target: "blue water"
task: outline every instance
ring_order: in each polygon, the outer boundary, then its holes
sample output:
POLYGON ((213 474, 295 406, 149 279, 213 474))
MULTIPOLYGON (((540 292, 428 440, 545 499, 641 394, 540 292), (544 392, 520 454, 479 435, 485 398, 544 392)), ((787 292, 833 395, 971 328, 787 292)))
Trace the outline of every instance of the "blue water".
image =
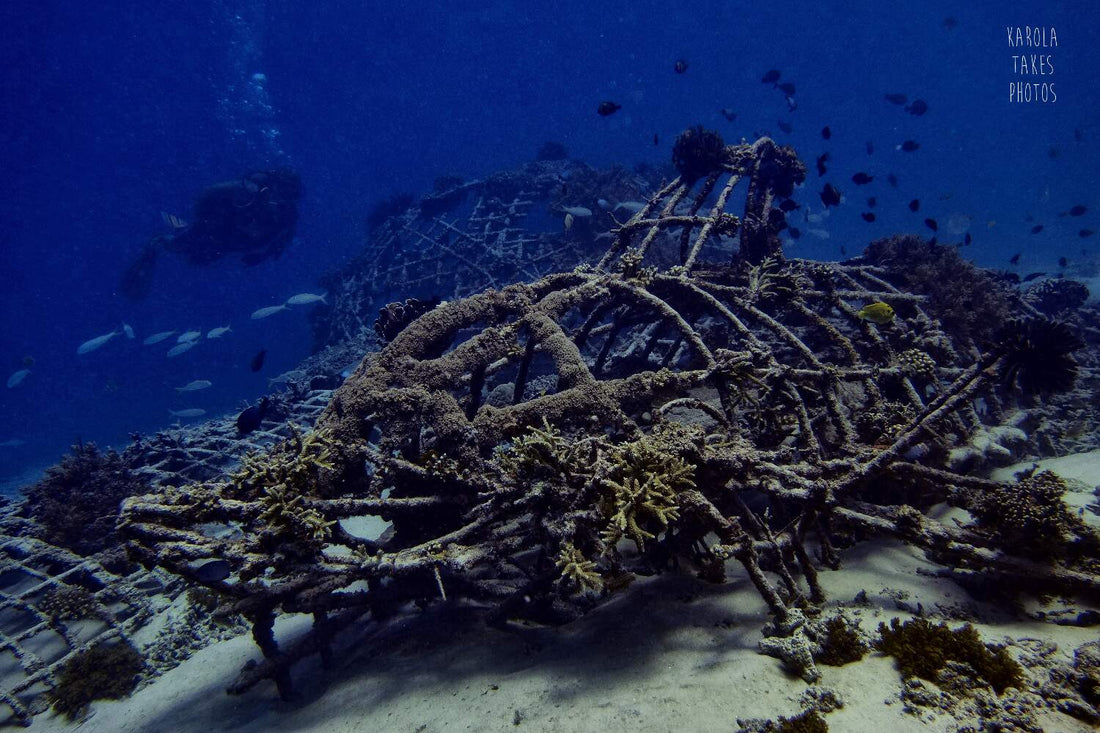
POLYGON ((1095 258, 1097 238, 1078 238, 1078 229, 1100 230, 1096 175, 1100 168, 1100 4, 1073 2, 920 2, 888 10, 885 3, 586 2, 510 3, 250 2, 151 3, 9 2, 0 6, 0 283, 0 382, 33 357, 32 373, 18 387, 1 389, 0 484, 52 463, 78 438, 122 446, 131 431, 152 432, 172 422, 169 410, 200 406, 211 415, 233 410, 268 390, 267 378, 292 367, 310 352, 307 307, 256 322, 248 314, 303 291, 319 292, 316 279, 354 256, 363 243, 363 221, 373 205, 397 192, 425 193, 439 174, 478 176, 530 161, 543 141, 558 140, 590 165, 665 163, 677 132, 696 122, 718 130, 730 141, 766 132, 795 147, 811 170, 798 200, 820 212, 818 193, 826 180, 840 187, 846 201, 822 222, 797 225, 829 236, 806 234, 789 250, 792 256, 832 258, 857 254, 870 239, 907 231, 930 235, 923 219, 938 220, 940 241, 960 241, 964 234, 944 231, 950 218, 974 238, 966 254, 981 264, 1007 267, 1011 254, 1022 253, 1018 271, 1057 270, 1061 255, 1076 263, 1095 258), (300 170, 305 188, 296 240, 279 260, 246 269, 230 259, 203 269, 162 257, 150 299, 135 304, 117 293, 118 275, 152 235, 165 232, 161 210, 185 219, 203 186, 283 164, 300 170), (171 343, 141 346, 151 332, 228 326, 234 331, 173 360, 164 356, 171 343), (1005 26, 1054 26, 1058 47, 1010 49, 1005 26), (1054 83, 1057 102, 1009 103, 1009 83, 1018 80, 1054 83), (1023 78, 1013 74, 1013 53, 1050 55, 1053 75, 1023 78), (117 337, 101 349, 78 357, 77 345, 127 322, 138 338, 117 337), (796 111, 760 76, 773 67, 796 86, 796 111), (929 112, 916 117, 882 99, 895 91, 928 101, 929 112), (181 397, 173 387, 208 378, 213 388, 181 397), (260 347, 269 350, 266 369, 254 375, 247 363, 260 347), (878 198, 873 225, 861 220, 869 195, 878 198), (813 161, 829 151, 829 174, 818 179, 813 161), (623 107, 605 119, 594 112, 603 99, 623 107), (850 182, 857 170, 875 177, 866 187, 850 182), (1090 209, 1081 217, 1058 216, 1078 203, 1090 209), (895 148, 907 138, 921 143, 912 154, 895 148), (678 58, 688 63, 686 74, 673 72, 678 58), (917 214, 905 206, 914 197, 923 204, 917 214))

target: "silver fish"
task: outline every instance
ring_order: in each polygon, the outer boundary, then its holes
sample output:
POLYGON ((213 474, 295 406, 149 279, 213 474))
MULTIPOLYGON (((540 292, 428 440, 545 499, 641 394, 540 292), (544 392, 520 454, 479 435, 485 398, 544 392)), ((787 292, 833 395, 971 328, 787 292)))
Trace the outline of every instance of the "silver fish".
POLYGON ((148 336, 143 342, 144 345, 152 345, 165 340, 178 332, 174 330, 161 332, 148 336))
POLYGON ((105 334, 88 340, 81 344, 77 350, 77 354, 85 354, 98 349, 120 333, 119 331, 112 331, 111 333, 105 334))
POLYGON ((563 211, 576 217, 588 217, 592 216, 592 212, 589 208, 581 206, 575 206, 573 207, 563 207, 563 211))
POLYGON ((182 387, 177 387, 176 390, 181 392, 196 391, 208 388, 212 386, 212 382, 208 380, 195 380, 182 387))
POLYGON ((24 380, 30 373, 30 369, 23 369, 13 373, 7 380, 7 388, 14 388, 24 381, 24 380))
POLYGON ((170 414, 175 417, 182 418, 191 418, 200 417, 206 414, 206 410, 199 408, 187 408, 189 409, 177 410, 169 410, 170 414))
POLYGON ((286 305, 304 305, 319 302, 327 304, 326 298, 327 296, 327 292, 320 295, 317 295, 309 293, 302 293, 292 296, 286 301, 286 305))
POLYGON ((201 337, 202 335, 201 331, 195 330, 189 331, 180 334, 177 338, 177 343, 183 343, 193 341, 201 337))
POLYGON ((217 327, 212 329, 207 333, 206 338, 209 339, 214 339, 219 338, 226 333, 231 332, 231 327, 226 326, 224 327, 217 327))
POLYGON ((187 341, 178 344, 172 348, 167 352, 167 357, 174 357, 184 353, 192 348, 196 345, 197 341, 187 341))
POLYGON ((281 305, 271 306, 259 309, 255 311, 251 314, 251 319, 256 320, 266 318, 281 311, 289 309, 287 305, 283 304, 281 305))

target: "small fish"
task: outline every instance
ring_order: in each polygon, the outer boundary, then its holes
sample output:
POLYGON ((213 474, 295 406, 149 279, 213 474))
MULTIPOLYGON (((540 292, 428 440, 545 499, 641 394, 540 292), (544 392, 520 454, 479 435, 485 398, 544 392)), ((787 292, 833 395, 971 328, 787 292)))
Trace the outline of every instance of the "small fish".
POLYGON ((831 236, 829 231, 825 229, 821 228, 814 228, 807 230, 810 234, 820 239, 829 239, 831 236))
POLYGON ((855 184, 860 185, 865 185, 873 181, 873 176, 868 175, 864 172, 858 172, 852 176, 852 180, 855 184))
POLYGON ((719 111, 728 122, 732 122, 736 120, 737 114, 732 110, 728 108, 724 108, 719 111))
POLYGON ((562 209, 565 213, 573 215, 575 217, 591 217, 593 213, 591 209, 581 206, 573 206, 569 207, 563 207, 562 209))
POLYGON ((605 117, 613 114, 621 108, 622 106, 612 101, 603 101, 598 105, 597 110, 598 114, 605 117))
POLYGON ((1081 229, 1078 233, 1080 238, 1086 238, 1092 236, 1094 233, 1094 231, 1089 229, 1081 229))
POLYGON ((919 199, 914 199, 909 202, 908 207, 910 211, 914 213, 918 211, 920 207, 920 203, 919 199))
POLYGON ((35 359, 28 355, 29 356, 24 356, 21 360, 22 365, 26 368, 32 368, 35 364, 35 359))
POLYGON ((798 228, 794 227, 788 227, 788 231, 792 239, 799 239, 801 236, 801 232, 798 228))
POLYGON ((867 199, 867 203, 868 207, 873 208, 877 207, 877 198, 873 196, 867 199))
POLYGON ((280 305, 261 308, 255 311, 251 315, 251 319, 256 320, 263 319, 282 311, 290 309, 284 304, 280 305))
POLYGON ((195 380, 182 387, 174 388, 179 392, 186 392, 197 391, 211 387, 213 383, 209 380, 195 380))
POLYGON ((1061 149, 1057 146, 1052 146, 1048 148, 1047 153, 1048 158, 1052 159, 1058 159, 1061 154, 1061 149))
POLYGON ((266 349, 262 349, 254 355, 250 362, 250 370, 253 372, 259 372, 263 367, 266 355, 266 349))
POLYGON ((793 129, 791 125, 783 121, 777 121, 777 125, 781 131, 786 134, 790 134, 793 129))
POLYGON ((194 341, 198 339, 202 336, 202 332, 197 330, 191 330, 193 331, 188 331, 181 334, 177 337, 177 343, 184 343, 194 341))
POLYGON ((1015 266, 1019 264, 1021 253, 1018 252, 1011 257, 1009 261, 1011 265, 1015 266))
POLYGON ((970 232, 967 232, 964 236, 964 245, 967 246, 971 244, 972 242, 972 236, 970 232))
POLYGON ((620 202, 614 207, 614 211, 625 211, 634 214, 645 208, 646 204, 642 202, 634 201, 626 201, 620 202))
POLYGON ((206 410, 199 408, 187 408, 189 409, 177 410, 169 410, 171 415, 178 418, 195 418, 200 417, 206 414, 206 410))
POLYGON ((831 155, 827 152, 819 156, 816 161, 816 166, 819 177, 823 176, 827 173, 826 163, 831 155))
POLYGON ((927 227, 933 231, 938 231, 938 224, 935 219, 929 218, 925 218, 924 222, 927 227))
POLYGON ((768 84, 775 84, 781 76, 781 72, 775 69, 771 69, 764 74, 761 79, 761 83, 768 84))
POLYGON ((888 182, 895 190, 898 186, 898 179, 896 175, 890 172, 887 177, 888 182))
POLYGON ((653 145, 655 146, 659 146, 659 137, 657 133, 654 133, 653 138, 653 145))
POLYGON ((1022 278, 1020 282, 1028 282, 1037 279, 1046 275, 1046 272, 1033 272, 1035 273, 1030 273, 1022 278))
POLYGON ((876 215, 872 212, 862 212, 861 216, 863 220, 869 223, 873 223, 876 219, 876 215))
POLYGON ((847 254, 847 250, 845 246, 840 244, 839 251, 841 255, 846 256, 847 254))
POLYGON ((302 293, 292 296, 285 301, 286 305, 305 305, 319 302, 327 305, 327 292, 318 295, 309 293, 302 293))
POLYGON ((1086 206, 1082 205, 1075 205, 1068 211, 1069 215, 1075 217, 1083 215, 1087 210, 1086 206))
POLYGON ((173 347, 167 352, 166 356, 170 358, 177 356, 186 352, 193 348, 198 342, 196 341, 185 341, 187 342, 179 343, 173 347))
POLYGON ((823 139, 827 140, 831 138, 831 128, 827 125, 821 129, 821 135, 823 139))
POLYGON ((260 427, 265 416, 269 405, 269 398, 263 397, 258 405, 251 406, 242 411, 238 416, 236 422, 236 427, 239 434, 243 435, 251 433, 260 427))
POLYGON ((900 149, 905 152, 913 152, 917 150, 920 146, 916 141, 910 140, 906 140, 901 144, 900 149))
POLYGON ((29 369, 22 369, 13 373, 8 379, 6 384, 8 388, 14 388, 23 382, 27 376, 31 373, 29 369))
POLYGON ((1076 142, 1083 142, 1083 133, 1080 127, 1074 128, 1074 138, 1076 142))
POLYGON ((1038 224, 1029 229, 1031 234, 1038 234, 1044 230, 1044 225, 1038 224))
POLYGON ((912 115, 916 116, 920 116, 928 111, 928 105, 923 99, 915 99, 912 103, 905 107, 905 110, 912 115))
POLYGON ((178 217, 163 211, 161 213, 162 221, 171 228, 177 230, 186 228, 186 223, 178 217))
POLYGON ((1068 266, 1068 261, 1066 257, 1063 256, 1058 259, 1058 264, 1060 268, 1064 268, 1068 266))
POLYGON ((881 301, 877 301, 863 306, 856 314, 860 319, 870 321, 879 325, 884 325, 889 323, 893 320, 895 313, 894 309, 889 305, 881 301))
POLYGON ((688 62, 681 58, 676 61, 674 65, 674 71, 678 74, 683 74, 687 71, 688 67, 688 62))
POLYGON ((943 20, 942 24, 944 29, 950 31, 955 29, 958 25, 958 20, 953 16, 948 16, 943 20))
POLYGON ((124 322, 122 325, 123 331, 128 339, 135 339, 135 333, 132 327, 128 324, 124 322))
POLYGON ((565 231, 569 231, 573 227, 574 221, 574 216, 570 213, 566 213, 564 217, 563 223, 565 231))
POLYGON ((777 85, 778 89, 788 96, 793 96, 796 92, 796 88, 794 84, 789 82, 777 85))
POLYGON ((172 330, 170 331, 159 332, 144 339, 143 344, 146 345, 152 345, 163 341, 176 334, 178 331, 172 330))
POLYGON ((780 210, 788 213, 792 211, 796 210, 800 207, 796 202, 791 199, 784 199, 779 205, 780 210))
POLYGON ((218 327, 214 328, 207 332, 206 337, 208 339, 216 339, 231 331, 231 326, 226 326, 224 327, 218 327))
POLYGON ((88 340, 81 344, 77 350, 77 354, 85 354, 100 348, 113 338, 121 333, 120 331, 112 331, 111 333, 105 334, 88 340))
POLYGON ((904 105, 907 101, 907 95, 900 93, 889 93, 884 95, 885 100, 894 105, 904 105))
POLYGON ((841 200, 841 194, 839 190, 834 187, 831 183, 827 183, 820 194, 821 201, 826 207, 839 205, 841 200))

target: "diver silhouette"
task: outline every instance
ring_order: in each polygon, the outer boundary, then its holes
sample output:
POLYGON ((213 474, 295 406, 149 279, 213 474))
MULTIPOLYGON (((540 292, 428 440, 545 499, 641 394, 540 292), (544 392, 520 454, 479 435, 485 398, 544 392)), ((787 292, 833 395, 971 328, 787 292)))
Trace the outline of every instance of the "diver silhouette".
POLYGON ((250 172, 238 180, 212 184, 200 194, 195 204, 191 223, 180 227, 175 233, 154 236, 124 273, 119 287, 124 295, 136 300, 144 299, 150 291, 156 263, 161 250, 182 255, 193 265, 209 265, 227 255, 239 254, 245 266, 253 266, 270 259, 278 258, 294 236, 298 219, 298 204, 301 194, 301 181, 298 172, 289 169, 250 172))

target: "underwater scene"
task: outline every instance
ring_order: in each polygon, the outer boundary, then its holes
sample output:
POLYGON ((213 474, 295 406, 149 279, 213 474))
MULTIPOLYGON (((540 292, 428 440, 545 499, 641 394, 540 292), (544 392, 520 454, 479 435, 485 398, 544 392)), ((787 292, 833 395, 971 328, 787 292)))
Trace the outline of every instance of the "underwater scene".
POLYGON ((51 731, 925 731, 1090 731, 1100 726, 1100 4, 1063 1, 844 3, 702 1, 312 3, 260 0, 136 4, 14 1, 0 6, 0 187, 0 728, 51 731))

